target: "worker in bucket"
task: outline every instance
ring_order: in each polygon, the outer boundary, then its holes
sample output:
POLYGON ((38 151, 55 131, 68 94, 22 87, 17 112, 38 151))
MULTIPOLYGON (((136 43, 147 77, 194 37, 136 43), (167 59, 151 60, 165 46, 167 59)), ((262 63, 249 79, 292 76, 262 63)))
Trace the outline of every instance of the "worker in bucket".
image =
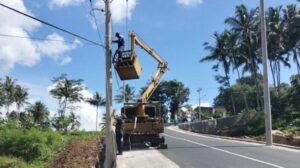
POLYGON ((122 116, 118 116, 116 119, 116 123, 115 128, 116 138, 117 148, 118 152, 117 155, 122 155, 123 151, 123 145, 122 141, 123 135, 123 120, 122 116))
POLYGON ((112 41, 113 43, 117 43, 118 44, 118 48, 115 53, 115 57, 116 55, 117 54, 119 60, 122 56, 122 52, 123 52, 125 47, 125 43, 124 39, 122 35, 119 35, 121 34, 117 32, 115 35, 115 36, 117 39, 112 41))

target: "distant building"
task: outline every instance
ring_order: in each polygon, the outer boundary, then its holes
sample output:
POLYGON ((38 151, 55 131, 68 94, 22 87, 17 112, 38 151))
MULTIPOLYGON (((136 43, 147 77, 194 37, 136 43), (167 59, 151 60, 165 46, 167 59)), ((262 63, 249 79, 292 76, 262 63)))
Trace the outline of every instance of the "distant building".
MULTIPOLYGON (((225 107, 221 106, 212 107, 202 106, 201 107, 201 113, 205 113, 213 115, 213 114, 218 113, 222 113, 222 117, 226 117, 226 111, 225 107)), ((199 106, 198 106, 194 108, 194 110, 196 113, 199 112, 199 106)))
POLYGON ((218 106, 214 107, 215 112, 219 112, 223 114, 223 115, 221 116, 226 117, 226 112, 227 114, 226 108, 223 106, 218 106))

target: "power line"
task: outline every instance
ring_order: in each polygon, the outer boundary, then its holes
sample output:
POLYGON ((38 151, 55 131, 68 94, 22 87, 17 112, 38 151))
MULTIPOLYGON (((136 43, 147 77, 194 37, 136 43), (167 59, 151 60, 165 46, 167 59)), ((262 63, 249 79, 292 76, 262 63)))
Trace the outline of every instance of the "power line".
MULTIPOLYGON (((34 40, 45 41, 59 42, 63 42, 71 44, 74 43, 69 41, 63 40, 47 39, 43 38, 28 36, 21 36, 15 35, 5 34, 1 34, 0 32, 0 36, 3 37, 13 38, 28 39, 34 40)), ((97 46, 97 45, 90 43, 83 43, 89 45, 97 46)))
POLYGON ((96 16, 94 10, 95 10, 93 6, 92 0, 89 0, 90 4, 91 11, 91 15, 93 18, 97 31, 98 36, 101 43, 103 43, 103 42, 100 31, 99 26, 97 22, 96 16))
POLYGON ((76 37, 83 40, 93 44, 97 46, 104 47, 104 45, 98 43, 88 39, 84 37, 77 34, 73 33, 69 31, 54 25, 45 21, 32 16, 15 9, 5 5, 1 3, 0 4, 1 6, 13 11, 27 17, 44 24, 51 27, 59 30, 68 34, 76 37))

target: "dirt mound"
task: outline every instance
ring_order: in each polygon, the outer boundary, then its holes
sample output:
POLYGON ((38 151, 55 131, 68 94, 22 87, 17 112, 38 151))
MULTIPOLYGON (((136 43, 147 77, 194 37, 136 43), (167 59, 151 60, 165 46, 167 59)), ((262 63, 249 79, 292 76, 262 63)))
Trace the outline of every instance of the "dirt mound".
POLYGON ((99 164, 100 159, 101 161, 100 154, 103 139, 98 137, 94 138, 92 138, 76 140, 72 140, 67 146, 58 156, 48 167, 51 168, 86 168, 95 167, 96 164, 99 164))
POLYGON ((277 130, 273 130, 272 133, 273 137, 273 141, 276 143, 285 144, 295 146, 300 146, 300 138, 299 136, 295 136, 291 134, 286 134, 282 132, 277 130))

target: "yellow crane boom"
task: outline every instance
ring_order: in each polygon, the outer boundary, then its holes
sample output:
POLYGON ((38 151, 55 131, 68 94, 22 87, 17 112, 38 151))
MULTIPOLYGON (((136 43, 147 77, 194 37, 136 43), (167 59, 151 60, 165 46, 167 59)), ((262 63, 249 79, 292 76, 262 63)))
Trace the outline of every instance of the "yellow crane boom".
POLYGON ((166 71, 167 69, 167 62, 162 59, 154 50, 147 45, 140 39, 137 36, 134 32, 132 32, 130 33, 131 41, 131 50, 133 54, 135 50, 135 45, 138 45, 143 49, 150 55, 158 62, 158 65, 157 70, 154 75, 153 75, 150 83, 146 89, 141 95, 139 99, 140 102, 143 103, 147 102, 159 84, 161 78, 166 71))

